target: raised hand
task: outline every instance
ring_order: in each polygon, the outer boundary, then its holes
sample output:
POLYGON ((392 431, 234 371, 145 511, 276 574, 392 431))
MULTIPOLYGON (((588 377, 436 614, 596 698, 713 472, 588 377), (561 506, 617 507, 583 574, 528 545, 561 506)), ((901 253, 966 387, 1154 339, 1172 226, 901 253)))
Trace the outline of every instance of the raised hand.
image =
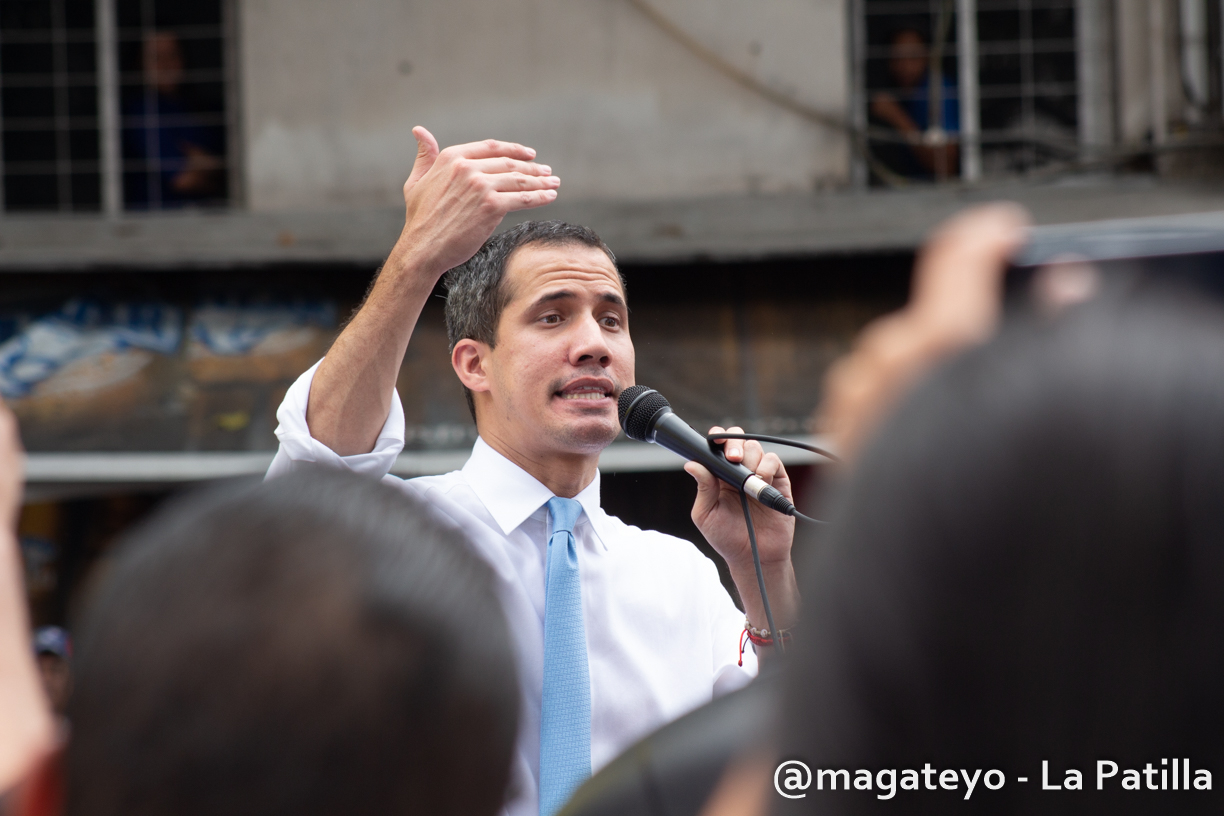
POLYGON ((1003 281, 1008 257, 1022 244, 1029 218, 1017 205, 992 204, 969 209, 939 227, 921 251, 915 270, 911 301, 905 308, 871 322, 857 337, 853 351, 833 365, 825 376, 823 401, 818 411, 817 427, 829 434, 840 457, 849 462, 912 383, 940 360, 992 335, 1001 312, 1003 281))
POLYGON ((24 450, 21 442, 17 420, 6 404, 0 399, 0 535, 6 532, 15 534, 22 503, 24 483, 24 450))
POLYGON ((307 419, 312 437, 342 456, 370 452, 388 415, 396 379, 413 330, 424 305, 444 272, 469 260, 511 211, 541 206, 555 200, 560 182, 548 166, 534 162, 536 151, 520 144, 490 140, 440 149, 434 136, 422 126, 413 129, 418 147, 414 166, 404 185, 405 225, 361 309, 341 334, 318 369, 310 390, 307 419))
POLYGON ((16 527, 22 499, 24 456, 15 419, 10 410, 0 400, 0 793, 7 791, 23 778, 53 744, 54 732, 49 706, 39 682, 32 652, 16 527))
POLYGON ((406 213, 404 230, 393 254, 418 258, 434 281, 445 271, 468 260, 496 229, 507 213, 541 206, 555 201, 560 182, 548 166, 534 162, 536 150, 519 144, 490 139, 439 150, 437 140, 422 126, 412 130, 419 144, 414 168, 404 186, 406 213))
POLYGON ((433 165, 440 154, 439 146, 434 136, 424 127, 416 126, 412 132, 418 143, 418 149, 412 170, 403 187, 403 194, 407 202, 410 191, 433 165))

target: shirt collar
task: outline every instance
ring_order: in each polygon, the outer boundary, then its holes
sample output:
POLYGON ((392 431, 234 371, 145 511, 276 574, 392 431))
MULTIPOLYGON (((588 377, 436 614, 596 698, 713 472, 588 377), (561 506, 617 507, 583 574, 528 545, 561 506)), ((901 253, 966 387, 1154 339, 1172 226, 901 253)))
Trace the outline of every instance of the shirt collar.
MULTIPOLYGON (((483 439, 478 437, 471 455, 462 469, 463 476, 505 535, 509 535, 554 496, 548 488, 520 467, 489 446, 483 439)), ((607 544, 605 517, 600 505, 600 476, 598 469, 592 482, 574 498, 579 501, 597 536, 606 548, 607 544)))

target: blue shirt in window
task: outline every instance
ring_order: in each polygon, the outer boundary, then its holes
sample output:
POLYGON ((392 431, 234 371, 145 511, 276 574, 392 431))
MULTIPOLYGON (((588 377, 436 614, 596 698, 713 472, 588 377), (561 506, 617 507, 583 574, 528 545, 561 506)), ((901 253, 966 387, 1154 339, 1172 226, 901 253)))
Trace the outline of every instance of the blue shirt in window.
MULTIPOLYGON (((915 87, 899 95, 899 102, 920 130, 925 131, 929 128, 929 74, 915 87)), ((959 108, 957 84, 953 79, 945 75, 942 82, 943 90, 943 120, 940 124, 946 133, 959 133, 959 108)))

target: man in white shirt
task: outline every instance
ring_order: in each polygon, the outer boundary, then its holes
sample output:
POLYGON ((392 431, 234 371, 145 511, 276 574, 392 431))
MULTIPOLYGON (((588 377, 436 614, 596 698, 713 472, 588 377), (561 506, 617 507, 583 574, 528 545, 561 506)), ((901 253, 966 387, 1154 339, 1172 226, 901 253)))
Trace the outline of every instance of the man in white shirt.
MULTIPOLYGON (((288 472, 298 463, 321 463, 382 477, 426 499, 465 533, 493 568, 519 657, 523 709, 508 812, 514 816, 551 815, 577 783, 645 733, 751 678, 757 666, 753 649, 739 659, 744 620, 719 582, 715 566, 688 542, 628 525, 600 509, 598 457, 618 435, 617 395, 635 379, 624 287, 612 255, 592 231, 555 222, 531 222, 487 241, 506 213, 554 201, 559 182, 526 146, 489 140, 440 150, 429 131, 417 127, 418 157, 405 187, 406 225, 361 308, 321 362, 297 380, 278 412, 280 448, 268 476, 288 472), (416 320, 440 276, 459 265, 448 282, 447 322, 454 369, 466 390, 480 436, 466 465, 459 472, 404 481, 387 475, 404 442, 404 415, 394 385, 416 320), (566 568, 573 571, 574 606, 564 613, 558 595, 566 568), (567 499, 576 523, 561 521, 567 499)), ((712 546, 726 559, 753 628, 767 628, 738 493, 691 462, 685 468, 699 484, 692 518, 712 546)), ((798 615, 798 597, 790 556, 794 520, 753 506, 762 564, 775 622, 784 630, 798 615)), ((778 458, 750 442, 728 441, 725 451, 790 497, 790 482, 778 458)))

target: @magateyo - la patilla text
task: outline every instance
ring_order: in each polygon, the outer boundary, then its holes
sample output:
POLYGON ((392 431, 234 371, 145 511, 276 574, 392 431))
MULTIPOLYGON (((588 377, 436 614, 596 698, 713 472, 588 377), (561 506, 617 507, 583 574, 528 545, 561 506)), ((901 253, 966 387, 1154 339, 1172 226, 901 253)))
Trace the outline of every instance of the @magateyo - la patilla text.
POLYGON ((1085 772, 1078 768, 1053 768, 1048 760, 1042 760, 1039 773, 1007 775, 1002 769, 939 769, 926 762, 920 769, 853 770, 811 767, 801 760, 788 758, 775 768, 773 781, 776 792, 787 799, 802 799, 813 791, 845 791, 854 790, 873 793, 878 799, 888 800, 905 791, 933 791, 956 792, 968 801, 979 790, 998 791, 1007 784, 1030 785, 1042 791, 1103 791, 1113 787, 1126 791, 1212 791, 1213 778, 1210 770, 1193 766, 1189 758, 1162 759, 1133 767, 1108 759, 1098 760, 1088 773, 1089 784, 1085 787, 1085 772))

